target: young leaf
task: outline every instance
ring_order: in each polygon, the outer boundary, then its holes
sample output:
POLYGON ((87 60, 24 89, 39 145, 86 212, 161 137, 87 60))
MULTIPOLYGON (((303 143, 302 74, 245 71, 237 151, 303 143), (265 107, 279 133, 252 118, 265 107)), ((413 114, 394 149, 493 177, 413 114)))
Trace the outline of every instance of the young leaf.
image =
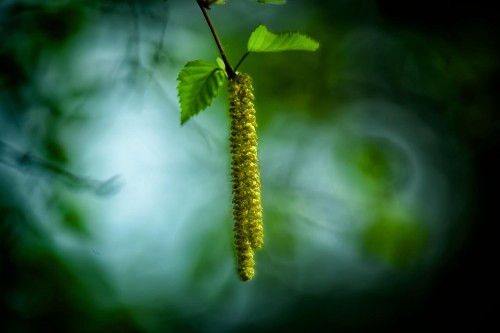
POLYGON ((223 60, 219 57, 217 57, 216 60, 217 66, 222 70, 224 75, 227 77, 227 74, 225 70, 225 64, 223 60))
POLYGON ((223 70, 216 64, 202 60, 196 60, 187 63, 183 69, 179 73, 177 78, 178 82, 177 88, 181 110, 181 124, 183 124, 193 116, 206 109, 217 95, 220 87, 223 83, 225 75, 223 70))
POLYGON ((275 52, 293 50, 315 51, 319 47, 319 43, 315 41, 307 36, 297 33, 289 33, 277 34, 270 32, 264 25, 260 25, 252 32, 247 45, 248 52, 275 52))

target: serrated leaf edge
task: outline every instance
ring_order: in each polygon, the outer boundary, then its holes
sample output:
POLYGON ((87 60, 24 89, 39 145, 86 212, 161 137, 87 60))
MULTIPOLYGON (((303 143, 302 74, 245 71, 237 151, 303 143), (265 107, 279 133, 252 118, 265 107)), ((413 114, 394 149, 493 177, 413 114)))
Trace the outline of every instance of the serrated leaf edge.
MULTIPOLYGON (((252 32, 249 39, 247 44, 247 48, 248 52, 256 53, 273 52, 291 51, 295 50, 300 51, 315 51, 319 48, 319 44, 320 43, 308 36, 298 32, 291 32, 275 33, 269 30, 265 25, 261 24, 252 32), (295 36, 303 38, 316 45, 313 49, 311 48, 295 48, 280 50, 276 50, 270 51, 262 50, 256 51, 251 49, 250 41, 252 40, 252 36, 258 33, 261 33, 260 30, 264 30, 264 32, 277 37, 291 37, 295 36)), ((255 45, 255 41, 252 45, 255 45)))
MULTIPOLYGON (((213 64, 208 61, 204 60, 194 60, 188 62, 179 72, 177 79, 178 82, 177 87, 177 94, 181 110, 180 114, 181 118, 181 125, 185 124, 189 119, 203 111, 210 106, 213 101, 218 95, 220 88, 223 84, 224 76, 226 78, 225 71, 220 68, 217 64, 213 64), (215 90, 215 94, 205 102, 206 106, 200 108, 196 108, 194 113, 183 118, 184 112, 186 105, 186 101, 183 101, 181 97, 181 88, 180 88, 182 81, 181 76, 183 72, 184 72, 196 63, 203 65, 209 66, 213 68, 211 72, 206 76, 205 82, 211 78, 215 73, 220 72, 221 74, 221 79, 217 81, 217 86, 215 90)), ((201 86, 204 87, 205 83, 201 86)))

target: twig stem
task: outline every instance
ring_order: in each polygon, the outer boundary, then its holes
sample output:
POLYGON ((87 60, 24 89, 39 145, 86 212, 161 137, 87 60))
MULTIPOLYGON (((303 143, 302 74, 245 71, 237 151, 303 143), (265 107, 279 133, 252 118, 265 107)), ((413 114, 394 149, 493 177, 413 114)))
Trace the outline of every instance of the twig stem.
POLYGON ((241 58, 235 67, 234 71, 237 71, 239 67, 241 64, 250 53, 251 52, 246 52, 241 58))
POLYGON ((223 61, 225 65, 225 69, 229 79, 233 79, 236 75, 235 72, 231 66, 225 54, 224 50, 209 16, 207 11, 208 7, 206 1, 202 0, 196 0, 205 18, 214 38, 218 48, 220 54, 223 61))

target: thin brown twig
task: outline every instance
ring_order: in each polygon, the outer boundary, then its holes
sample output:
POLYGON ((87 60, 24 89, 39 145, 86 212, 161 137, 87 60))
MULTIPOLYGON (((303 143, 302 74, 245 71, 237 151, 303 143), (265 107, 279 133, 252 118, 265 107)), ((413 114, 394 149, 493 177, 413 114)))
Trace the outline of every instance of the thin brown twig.
POLYGON ((224 50, 209 16, 207 11, 208 7, 206 1, 202 0, 196 0, 205 18, 214 38, 218 48, 220 54, 223 61, 225 65, 225 69, 229 79, 233 79, 236 75, 235 72, 231 66, 225 54, 224 50))

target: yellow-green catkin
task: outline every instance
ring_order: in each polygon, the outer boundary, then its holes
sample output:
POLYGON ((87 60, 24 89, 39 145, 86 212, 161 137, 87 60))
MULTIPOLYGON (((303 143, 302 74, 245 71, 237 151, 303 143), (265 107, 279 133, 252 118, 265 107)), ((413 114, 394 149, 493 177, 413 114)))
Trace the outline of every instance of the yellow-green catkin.
POLYGON ((235 77, 229 81, 229 92, 231 128, 230 140, 232 160, 232 176, 233 210, 235 241, 238 271, 241 279, 245 281, 250 280, 254 274, 254 249, 259 249, 263 244, 263 233, 260 179, 257 152, 257 129, 252 82, 250 75, 237 72, 235 77))

